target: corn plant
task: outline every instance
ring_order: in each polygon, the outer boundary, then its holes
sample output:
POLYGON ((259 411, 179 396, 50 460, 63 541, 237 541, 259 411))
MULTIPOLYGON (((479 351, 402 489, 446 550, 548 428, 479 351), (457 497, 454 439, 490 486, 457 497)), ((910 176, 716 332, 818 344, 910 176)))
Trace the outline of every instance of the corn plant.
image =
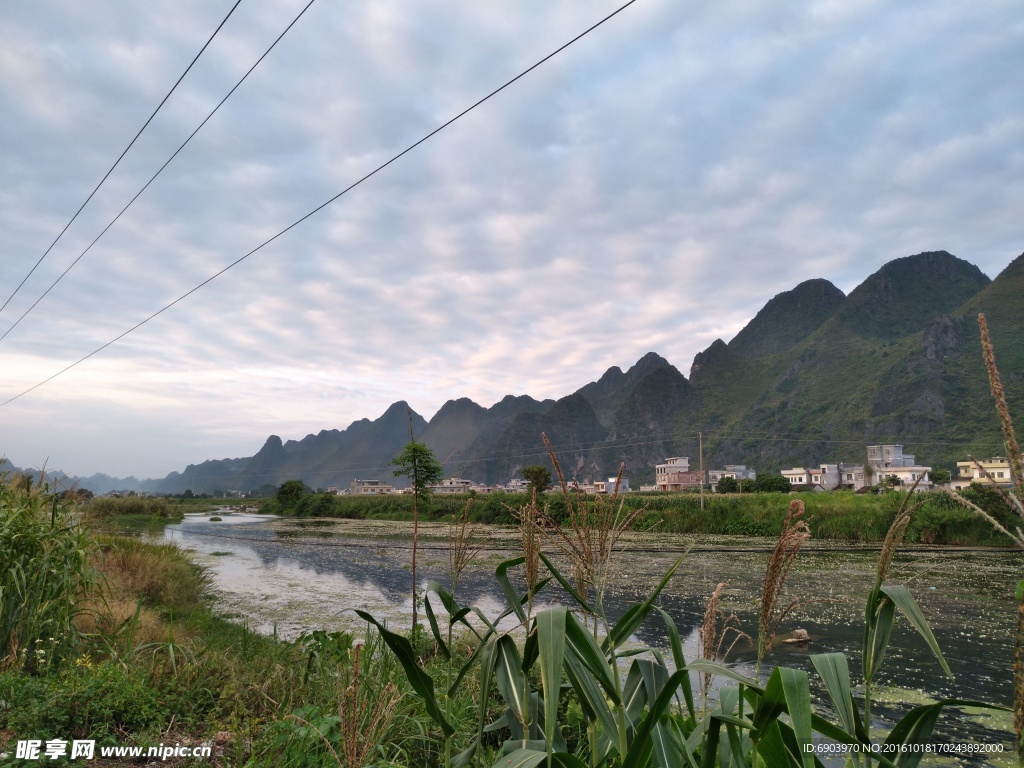
POLYGON ((41 480, 35 485, 30 478, 2 478, 0 482, 0 670, 21 666, 33 669, 45 666, 56 651, 67 647, 71 640, 73 619, 81 609, 87 591, 95 581, 95 575, 88 562, 93 542, 76 522, 68 505, 41 480))

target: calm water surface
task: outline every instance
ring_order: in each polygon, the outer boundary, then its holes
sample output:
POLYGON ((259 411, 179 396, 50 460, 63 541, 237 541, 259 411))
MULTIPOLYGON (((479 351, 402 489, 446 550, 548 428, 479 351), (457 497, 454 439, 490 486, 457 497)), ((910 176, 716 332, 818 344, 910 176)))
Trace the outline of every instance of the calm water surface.
MULTIPOLYGON (((270 519, 258 515, 221 513, 222 522, 210 522, 208 514, 187 516, 183 523, 167 526, 163 536, 194 552, 196 558, 211 569, 220 612, 287 639, 314 628, 365 630, 354 609, 365 609, 395 627, 408 627, 411 613, 408 525, 331 520, 270 519)), ((947 681, 924 642, 905 621, 898 621, 880 676, 878 727, 885 729, 910 706, 949 696, 1010 705, 1012 701, 1013 591, 1024 570, 1024 556, 1013 552, 940 552, 904 552, 898 556, 889 580, 907 584, 927 617, 956 679, 947 681)), ((722 609, 737 616, 741 630, 755 636, 758 598, 771 540, 701 539, 660 535, 655 539, 632 539, 616 557, 616 572, 606 605, 613 619, 647 594, 689 545, 695 545, 661 596, 660 605, 677 621, 687 658, 697 657, 697 633, 709 597, 719 582, 727 582, 722 609)), ((789 598, 804 601, 781 626, 781 634, 804 628, 813 640, 806 647, 777 643, 766 663, 805 668, 817 679, 808 659, 810 653, 845 651, 855 680, 858 676, 864 599, 873 583, 877 552, 826 550, 802 551, 788 580, 789 598)), ((514 535, 489 530, 482 551, 460 582, 457 597, 461 604, 472 603, 494 617, 505 604, 492 576, 498 562, 517 555, 514 535)), ((1011 717, 959 711, 941 721, 935 739, 1004 743, 1009 750, 1011 717)), ((427 524, 417 558, 421 590, 429 578, 448 586, 447 527, 427 524)), ((653 616, 638 633, 636 642, 661 648, 667 645, 661 621, 653 616)), ((753 650, 742 642, 728 659, 752 676, 753 650)), ((548 601, 559 602, 561 594, 548 586, 548 601)))

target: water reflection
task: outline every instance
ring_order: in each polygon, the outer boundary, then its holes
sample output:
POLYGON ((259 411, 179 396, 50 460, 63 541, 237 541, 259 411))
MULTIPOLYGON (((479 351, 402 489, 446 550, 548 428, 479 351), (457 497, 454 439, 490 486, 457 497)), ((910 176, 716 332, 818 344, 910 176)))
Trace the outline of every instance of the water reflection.
MULTIPOLYGON (((210 523, 208 515, 189 516, 182 523, 167 526, 164 536, 193 551, 211 569, 220 607, 264 630, 289 638, 316 627, 363 629, 353 610, 364 609, 400 628, 410 621, 410 539, 386 534, 349 536, 344 521, 269 520, 258 515, 232 514, 210 523)), ((898 621, 880 678, 895 701, 878 706, 880 722, 898 717, 915 699, 957 697, 1005 703, 1012 701, 1013 604, 1011 587, 1019 578, 1024 560, 1019 553, 901 553, 894 564, 892 579, 908 585, 928 619, 956 679, 946 680, 923 640, 903 621, 898 621)), ((876 555, 870 552, 806 551, 800 554, 789 580, 790 592, 803 603, 782 626, 785 633, 801 627, 813 638, 806 646, 776 643, 767 662, 813 670, 808 655, 836 650, 846 653, 858 678, 864 599, 873 582, 876 555)), ((764 551, 692 551, 658 601, 677 623, 688 659, 697 656, 697 633, 708 599, 718 582, 727 582, 722 608, 738 616, 744 632, 756 635, 757 600, 768 554, 764 551)), ((620 554, 606 603, 612 620, 648 595, 680 552, 646 548, 620 554)), ((497 564, 516 552, 489 548, 460 581, 458 598, 461 604, 473 604, 493 618, 505 603, 492 575, 497 564)), ((420 545, 418 572, 421 590, 429 578, 448 584, 448 549, 436 539, 420 545)), ((1003 741, 1007 735, 964 715, 950 730, 1003 741)), ((665 647, 664 627, 653 615, 637 633, 638 643, 665 647)), ((755 650, 744 643, 730 658, 751 674, 755 650)), ((545 591, 550 602, 564 598, 554 581, 545 591)), ((668 547, 686 543, 659 536, 668 547)))

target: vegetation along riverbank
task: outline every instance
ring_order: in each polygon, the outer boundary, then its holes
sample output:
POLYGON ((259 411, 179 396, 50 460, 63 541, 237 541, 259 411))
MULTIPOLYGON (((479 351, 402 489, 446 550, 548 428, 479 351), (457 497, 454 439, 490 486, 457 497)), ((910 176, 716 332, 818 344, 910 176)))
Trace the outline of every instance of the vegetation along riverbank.
MULTIPOLYGON (((703 501, 694 493, 627 494, 620 497, 626 511, 638 513, 633 528, 667 533, 775 537, 780 530, 790 498, 798 498, 806 508, 805 516, 816 540, 881 544, 906 494, 892 492, 878 495, 842 492, 785 494, 773 493, 735 494, 706 494, 703 501)), ((1012 544, 988 523, 944 492, 921 493, 922 506, 915 513, 905 536, 908 544, 1006 547, 1012 544)), ((412 521, 414 500, 408 495, 370 496, 339 496, 307 490, 262 502, 260 511, 283 516, 412 521)), ((473 497, 463 494, 428 497, 420 502, 422 515, 429 520, 446 520, 460 512, 469 501, 469 519, 476 523, 515 525, 515 512, 530 501, 528 494, 499 493, 473 497)), ((988 512, 1005 526, 1012 526, 1013 514, 998 493, 978 486, 964 492, 964 497, 988 512)), ((560 495, 546 495, 542 502, 553 521, 565 522, 568 514, 565 499, 560 495)), ((582 503, 594 506, 593 496, 582 503)))

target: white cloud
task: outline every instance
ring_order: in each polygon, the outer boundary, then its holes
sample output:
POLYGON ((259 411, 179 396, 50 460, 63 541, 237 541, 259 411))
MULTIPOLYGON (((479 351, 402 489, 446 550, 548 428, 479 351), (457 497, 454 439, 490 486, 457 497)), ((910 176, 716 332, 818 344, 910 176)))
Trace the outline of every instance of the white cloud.
MULTIPOLYGON (((214 456, 251 455, 271 431, 288 439, 376 415, 401 398, 428 417, 448 398, 468 396, 487 406, 509 393, 556 398, 654 349, 687 373, 692 356, 718 336, 728 339, 772 296, 812 277, 827 277, 847 292, 885 261, 942 247, 994 274, 1022 249, 1024 97, 1013 76, 1024 62, 1024 32, 1015 3, 848 4, 827 2, 686 4, 644 0, 119 344, 4 409, 0 449, 18 463, 38 463, 50 455, 68 472, 156 475, 214 456)), ((316 4, 118 224, 0 346, 0 401, 105 343, 264 241, 601 17, 616 5, 433 3, 387 0, 338 6, 316 4)), ((156 0, 144 6, 5 4, 0 12, 0 284, 8 294, 50 243, 231 5, 156 0)), ((253 0, 243 4, 99 194, 0 318, 4 331, 104 227, 305 4, 253 0)))

